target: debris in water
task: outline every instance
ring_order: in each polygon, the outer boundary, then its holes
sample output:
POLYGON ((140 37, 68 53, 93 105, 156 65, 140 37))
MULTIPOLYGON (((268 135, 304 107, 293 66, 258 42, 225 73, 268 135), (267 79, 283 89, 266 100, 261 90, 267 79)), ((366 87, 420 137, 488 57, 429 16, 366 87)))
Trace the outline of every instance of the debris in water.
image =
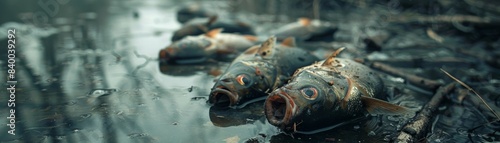
POLYGON ((356 130, 360 128, 360 126, 359 125, 355 125, 353 128, 356 130))
POLYGON ((368 134, 368 136, 375 136, 376 135, 374 131, 370 131, 368 134))
POLYGON ((95 89, 91 91, 91 93, 90 91, 88 95, 93 97, 97 97, 106 95, 113 94, 111 93, 118 91, 115 89, 95 89))
POLYGON ((194 87, 195 86, 192 86, 188 88, 188 92, 192 92, 194 87))
POLYGON ((223 140, 224 141, 227 143, 238 143, 240 139, 238 136, 232 136, 234 137, 230 137, 223 140))
POLYGON ((206 97, 193 97, 192 96, 191 101, 197 101, 203 99, 203 100, 207 100, 206 97))

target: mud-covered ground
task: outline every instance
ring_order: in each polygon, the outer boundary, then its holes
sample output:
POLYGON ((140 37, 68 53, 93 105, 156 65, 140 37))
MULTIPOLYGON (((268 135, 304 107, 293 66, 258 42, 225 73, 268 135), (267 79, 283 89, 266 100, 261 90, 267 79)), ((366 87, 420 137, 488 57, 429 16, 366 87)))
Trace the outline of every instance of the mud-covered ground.
MULTIPOLYGON (((406 123, 411 121, 411 117, 391 116, 370 116, 335 129, 311 135, 286 135, 268 123, 263 115, 262 102, 257 102, 237 110, 224 110, 212 108, 205 103, 215 78, 213 74, 226 68, 230 62, 213 62, 202 65, 176 66, 159 66, 158 51, 170 44, 172 33, 182 26, 176 20, 175 12, 183 5, 193 1, 173 0, 169 1, 157 0, 140 1, 136 0, 78 1, 74 0, 0 1, 0 39, 4 44, 0 47, 1 79, 8 79, 8 29, 15 29, 15 61, 16 78, 15 107, 6 106, 11 98, 8 90, 0 90, 0 124, 0 142, 231 142, 387 142, 395 138, 406 123), (11 121, 10 109, 15 110, 15 127, 5 126, 11 121), (14 136, 7 132, 15 128, 14 136)), ((444 84, 455 82, 439 69, 443 68, 478 92, 495 112, 500 111, 500 75, 499 2, 465 0, 461 1, 399 1, 395 0, 379 2, 359 0, 350 1, 304 0, 285 1, 281 0, 259 1, 236 0, 232 1, 194 1, 208 7, 220 16, 240 18, 254 25, 260 39, 272 35, 271 31, 287 23, 293 22, 299 17, 317 18, 337 26, 338 30, 333 34, 334 43, 307 42, 298 44, 321 58, 340 47, 348 48, 339 56, 344 58, 363 59, 366 63, 375 62, 387 64, 407 75, 411 74, 444 84)), ((431 127, 418 142, 500 142, 500 122, 487 123, 497 119, 479 98, 462 86, 457 85, 455 90, 446 96, 431 120, 431 127)), ((383 70, 377 70, 384 80, 388 101, 418 111, 432 98, 437 88, 429 88, 410 83, 408 79, 390 74, 383 70)))

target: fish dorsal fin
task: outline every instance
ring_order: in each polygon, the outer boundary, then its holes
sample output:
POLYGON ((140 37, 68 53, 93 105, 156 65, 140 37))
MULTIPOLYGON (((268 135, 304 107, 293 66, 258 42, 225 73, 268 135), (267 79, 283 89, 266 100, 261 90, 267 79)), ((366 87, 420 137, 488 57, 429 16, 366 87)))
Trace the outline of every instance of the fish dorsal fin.
POLYGON ((311 23, 311 19, 307 18, 302 17, 304 18, 299 18, 298 21, 302 26, 309 26, 311 23))
POLYGON ((365 96, 361 96, 361 100, 364 105, 366 110, 371 114, 377 114, 394 115, 398 115, 411 114, 412 111, 408 109, 405 107, 400 106, 378 99, 365 96))
POLYGON ((259 51, 257 50, 261 47, 258 45, 254 45, 256 46, 253 46, 249 48, 245 51, 244 50, 244 54, 255 54, 259 51))
POLYGON ((335 59, 338 54, 343 50, 346 48, 344 47, 338 49, 334 52, 323 62, 322 66, 329 66, 333 64, 334 61, 335 63, 335 59))
POLYGON ((218 17, 219 16, 213 15, 215 16, 210 16, 206 24, 204 25, 209 26, 213 24, 217 21, 218 17))
POLYGON ((288 37, 286 38, 282 41, 281 45, 288 47, 296 47, 296 45, 295 38, 293 37, 288 37))
POLYGON ((273 55, 273 50, 276 44, 276 37, 273 36, 271 37, 264 42, 263 42, 258 50, 257 54, 261 56, 262 58, 266 58, 269 57, 273 55))
POLYGON ((206 33, 205 34, 207 37, 214 38, 223 31, 223 28, 216 28, 218 29, 213 29, 209 31, 206 33))

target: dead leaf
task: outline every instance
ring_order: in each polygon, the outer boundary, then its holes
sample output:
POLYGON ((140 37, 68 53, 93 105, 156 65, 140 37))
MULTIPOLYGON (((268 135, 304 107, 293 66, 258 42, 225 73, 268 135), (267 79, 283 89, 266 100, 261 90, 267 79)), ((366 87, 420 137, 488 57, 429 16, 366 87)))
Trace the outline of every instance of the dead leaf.
POLYGON ((227 143, 238 143, 240 139, 238 136, 232 136, 234 137, 230 137, 223 140, 227 143))
POLYGON ((441 43, 445 40, 431 29, 429 27, 427 30, 427 35, 434 40, 440 43, 441 43))

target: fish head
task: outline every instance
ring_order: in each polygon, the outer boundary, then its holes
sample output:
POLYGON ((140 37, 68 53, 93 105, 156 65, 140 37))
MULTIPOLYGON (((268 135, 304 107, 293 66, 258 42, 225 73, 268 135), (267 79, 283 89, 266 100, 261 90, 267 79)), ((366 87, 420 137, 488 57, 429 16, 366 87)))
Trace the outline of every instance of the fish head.
POLYGON ((235 108, 237 106, 247 102, 253 101, 253 99, 258 99, 259 97, 263 97, 267 95, 266 93, 271 91, 273 86, 274 80, 276 80, 277 72, 274 66, 269 63, 256 61, 240 61, 232 64, 228 69, 216 82, 210 94, 208 102, 214 106, 235 108))
POLYGON ((337 98, 335 98, 339 93, 334 92, 330 84, 321 79, 321 77, 309 71, 303 71, 296 74, 292 80, 287 84, 277 89, 270 93, 265 102, 265 115, 270 124, 278 127, 286 132, 294 132, 298 130, 307 130, 320 128, 320 126, 324 126, 323 121, 329 120, 327 116, 335 110, 334 107, 338 105, 337 98))
POLYGON ((174 64, 192 64, 201 63, 205 61, 213 55, 213 50, 215 47, 214 41, 210 39, 206 38, 202 36, 188 36, 179 41, 173 43, 164 49, 160 50, 159 54, 159 58, 161 62, 169 63, 174 64))

